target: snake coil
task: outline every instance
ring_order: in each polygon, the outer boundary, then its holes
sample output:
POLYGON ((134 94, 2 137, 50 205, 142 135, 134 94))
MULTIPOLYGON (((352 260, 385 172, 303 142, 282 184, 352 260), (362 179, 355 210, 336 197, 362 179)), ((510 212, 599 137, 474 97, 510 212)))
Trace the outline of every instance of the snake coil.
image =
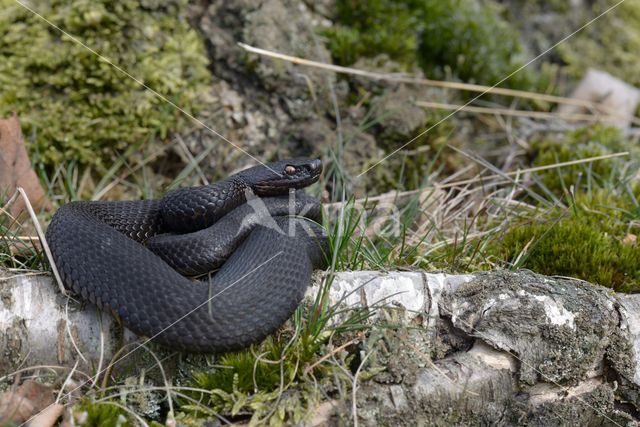
POLYGON ((261 340, 272 333, 290 317, 302 298, 314 268, 323 268, 327 246, 326 238, 319 226, 290 214, 303 215, 317 221, 321 218, 319 202, 297 190, 295 201, 290 203, 288 193, 317 181, 322 169, 321 161, 314 159, 296 159, 280 161, 244 170, 212 185, 174 190, 159 200, 108 202, 73 202, 60 207, 47 230, 47 240, 65 287, 107 311, 114 313, 132 331, 175 349, 199 352, 223 352, 239 349, 261 340), (205 282, 193 281, 180 274, 201 274, 220 266, 216 274, 205 282), (265 198, 247 200, 247 191, 265 198))

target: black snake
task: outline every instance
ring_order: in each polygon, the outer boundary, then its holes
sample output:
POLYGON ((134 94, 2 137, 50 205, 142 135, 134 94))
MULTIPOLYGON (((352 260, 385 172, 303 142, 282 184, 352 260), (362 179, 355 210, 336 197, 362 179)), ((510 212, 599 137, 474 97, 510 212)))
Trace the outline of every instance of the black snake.
POLYGON ((72 202, 60 207, 47 229, 47 240, 65 287, 120 318, 125 325, 134 332, 176 349, 201 352, 221 352, 239 349, 261 340, 272 333, 290 317, 302 298, 314 268, 323 268, 326 259, 327 241, 322 229, 314 223, 289 214, 302 215, 317 221, 321 218, 319 201, 295 190, 295 202, 290 202, 289 192, 317 181, 323 167, 319 159, 296 159, 276 162, 247 169, 211 185, 173 190, 159 200, 108 202, 72 202), (220 266, 216 274, 201 282, 193 281, 178 273, 193 275, 204 273, 220 266), (246 199, 251 192, 263 198, 246 199))

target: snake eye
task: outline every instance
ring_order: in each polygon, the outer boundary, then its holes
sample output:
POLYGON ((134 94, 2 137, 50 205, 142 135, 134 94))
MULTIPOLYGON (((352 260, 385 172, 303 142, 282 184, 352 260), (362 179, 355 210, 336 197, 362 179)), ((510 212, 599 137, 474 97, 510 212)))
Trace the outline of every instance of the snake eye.
POLYGON ((285 173, 288 175, 292 175, 296 172, 296 168, 293 166, 289 165, 285 167, 285 173))

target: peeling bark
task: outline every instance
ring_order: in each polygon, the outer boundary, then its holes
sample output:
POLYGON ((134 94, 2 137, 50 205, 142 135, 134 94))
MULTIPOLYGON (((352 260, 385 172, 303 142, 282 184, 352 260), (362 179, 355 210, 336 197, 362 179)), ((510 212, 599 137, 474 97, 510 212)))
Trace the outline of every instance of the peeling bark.
POLYGON ((0 270, 0 355, 0 376, 8 374, 21 367, 40 365, 48 365, 72 367, 78 361, 78 369, 90 372, 97 367, 101 360, 106 364, 123 342, 129 342, 135 338, 131 332, 122 330, 114 321, 111 316, 106 315, 92 305, 69 300, 59 293, 56 286, 48 275, 10 277, 0 270))
MULTIPOLYGON (((374 310, 373 325, 359 352, 369 354, 363 369, 378 372, 370 380, 360 382, 357 394, 357 417, 365 425, 429 424, 568 425, 627 425, 635 423, 640 403, 640 295, 617 295, 609 290, 580 281, 543 276, 528 272, 494 272, 460 276, 414 272, 339 272, 328 295, 331 300, 352 307, 368 307, 374 310)), ((108 360, 118 347, 120 334, 109 316, 102 316, 102 326, 98 323, 99 313, 93 306, 70 304, 69 315, 65 313, 66 302, 47 276, 20 277, 0 282, 0 347, 4 356, 0 365, 0 375, 13 371, 18 365, 53 364, 72 366, 77 360, 90 366, 98 364, 101 330, 104 337, 104 358, 108 360), (87 360, 81 360, 70 337, 87 360)), ((349 405, 334 405, 328 421, 351 417, 349 405)), ((319 284, 308 291, 307 300, 315 298, 319 284)))
MULTIPOLYGON (((437 425, 515 425, 636 425, 640 395, 640 295, 616 295, 608 289, 580 281, 542 276, 526 271, 516 273, 502 272, 483 273, 472 276, 448 276, 443 274, 360 272, 338 274, 331 292, 332 301, 339 301, 343 296, 347 305, 373 305, 372 296, 385 297, 386 308, 376 311, 377 322, 385 324, 384 339, 372 332, 366 346, 373 354, 370 358, 370 368, 385 370, 360 387, 357 404, 359 420, 366 425, 401 425, 410 420, 412 424, 437 425), (402 324, 389 325, 386 319, 402 319, 402 324), (385 314, 388 310, 399 311, 396 315, 385 314)), ((347 417, 353 415, 338 411, 335 417, 347 417)))

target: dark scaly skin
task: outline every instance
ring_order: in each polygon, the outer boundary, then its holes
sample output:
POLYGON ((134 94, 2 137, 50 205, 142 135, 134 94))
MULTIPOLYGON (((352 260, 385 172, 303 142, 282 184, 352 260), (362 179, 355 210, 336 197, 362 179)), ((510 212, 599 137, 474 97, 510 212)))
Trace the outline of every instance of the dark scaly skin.
POLYGON ((254 193, 260 196, 269 196, 287 194, 290 189, 297 189, 306 187, 317 179, 322 169, 322 165, 318 159, 301 159, 271 163, 269 167, 259 166, 242 171, 222 181, 206 186, 176 189, 166 194, 162 201, 162 210, 167 229, 179 232, 190 232, 206 228, 226 214, 246 201, 246 189, 250 188, 254 193), (299 162, 307 168, 318 174, 311 178, 300 175, 279 177, 276 172, 281 171, 290 163, 299 162))
POLYGON ((170 266, 175 270, 184 275, 194 276, 205 274, 218 268, 253 230, 261 224, 268 227, 276 225, 273 217, 292 215, 302 216, 317 222, 321 222, 321 207, 318 200, 307 195, 302 190, 290 195, 260 198, 256 198, 239 206, 221 218, 208 228, 185 234, 163 234, 150 238, 146 243, 147 248, 159 256, 170 266))
MULTIPOLYGON (((191 192, 182 189, 168 195, 168 199, 125 202, 74 202, 61 207, 54 217, 47 232, 47 238, 55 261, 65 286, 104 309, 113 312, 133 331, 175 349, 200 352, 223 352, 239 349, 261 340, 273 332, 288 319, 299 303, 309 282, 313 269, 324 267, 326 240, 319 227, 313 225, 314 237, 302 232, 308 221, 296 218, 275 217, 275 224, 286 231, 292 225, 296 236, 289 236, 276 229, 259 225, 253 227, 244 241, 231 239, 236 248, 209 283, 193 282, 180 275, 144 245, 149 238, 173 230, 166 223, 193 218, 200 224, 216 223, 209 216, 233 218, 234 207, 242 206, 245 200, 244 187, 250 187, 255 192, 270 195, 287 192, 289 188, 300 188, 317 180, 322 165, 303 160, 289 161, 307 172, 293 178, 279 176, 262 168, 244 171, 199 193, 197 198, 208 191, 216 200, 204 198, 204 206, 198 206, 177 196, 190 196, 191 192), (180 203, 181 215, 171 211, 176 202, 180 203), (229 192, 241 185, 244 191, 229 192), (216 202, 224 200, 221 206, 216 202)), ((287 162, 279 162, 269 165, 280 172, 287 162)))

